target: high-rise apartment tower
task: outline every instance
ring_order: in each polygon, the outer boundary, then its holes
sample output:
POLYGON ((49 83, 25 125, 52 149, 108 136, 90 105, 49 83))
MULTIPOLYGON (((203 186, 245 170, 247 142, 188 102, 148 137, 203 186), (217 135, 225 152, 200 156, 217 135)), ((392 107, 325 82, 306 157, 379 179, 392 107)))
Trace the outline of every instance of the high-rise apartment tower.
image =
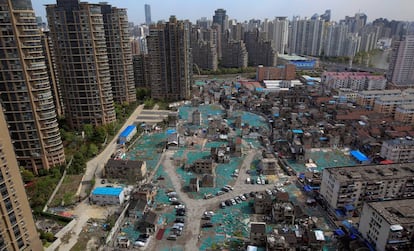
POLYGON ((145 4, 145 22, 148 26, 149 25, 152 23, 151 16, 151 8, 149 4, 145 4))
POLYGON ((36 19, 30 0, 13 1, 9 0, 0 0, 0 25, 2 32, 0 36, 0 97, 4 112, 9 128, 1 131, 5 136, 10 132, 19 165, 32 170, 37 173, 38 169, 45 169, 65 163, 65 155, 57 121, 54 102, 52 96, 50 79, 48 75, 42 48, 40 31, 37 26, 36 19))
POLYGON ((65 116, 69 124, 73 128, 81 128, 83 124, 102 125, 116 121, 111 82, 111 74, 108 56, 107 42, 105 36, 105 28, 101 5, 82 2, 78 0, 57 0, 57 4, 46 5, 48 21, 56 58, 55 62, 57 67, 65 109, 65 116))
POLYGON ((177 20, 175 16, 171 16, 168 22, 155 25, 150 27, 150 33, 147 39, 149 59, 149 72, 151 80, 151 96, 156 99, 179 100, 190 98, 190 88, 192 80, 192 58, 190 44, 190 30, 191 26, 190 22, 177 20))
POLYGON ((404 86, 410 86, 414 85, 414 35, 408 35, 401 41, 397 41, 393 43, 393 48, 390 63, 388 77, 389 81, 397 85, 404 86))
POLYGON ((132 52, 129 36, 127 13, 126 9, 117 8, 107 4, 102 3, 101 5, 103 17, 108 56, 109 64, 110 68, 111 82, 114 102, 119 103, 130 103, 136 101, 136 96, 133 73, 132 52))
MULTIPOLYGON (((43 250, 42 245, 37 233, 32 214, 24 188, 16 158, 8 131, 8 129, 3 112, 3 109, 0 105, 0 129, 2 133, 0 136, 0 157, 2 160, 0 164, 0 213, 3 217, 0 217, 0 250, 14 251, 21 250, 43 250)), ((0 3, 11 2, 13 0, 1 0, 0 3)), ((30 1, 25 1, 29 3, 30 1)))

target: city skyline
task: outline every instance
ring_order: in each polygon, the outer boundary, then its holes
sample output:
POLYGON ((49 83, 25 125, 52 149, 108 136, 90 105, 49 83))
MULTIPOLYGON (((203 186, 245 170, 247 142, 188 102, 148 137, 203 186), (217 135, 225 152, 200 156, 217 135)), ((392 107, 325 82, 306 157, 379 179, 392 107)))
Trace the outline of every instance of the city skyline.
MULTIPOLYGON (((234 1, 224 1, 215 0, 211 1, 187 0, 181 1, 177 0, 173 0, 166 2, 151 0, 144 2, 129 2, 118 0, 110 0, 107 2, 120 8, 126 8, 128 12, 128 20, 137 24, 145 23, 145 14, 144 5, 149 4, 151 8, 152 21, 167 20, 171 15, 175 15, 179 20, 184 19, 188 19, 193 22, 202 17, 212 18, 215 9, 222 8, 226 9, 229 19, 235 19, 242 21, 253 19, 272 19, 277 16, 287 16, 290 20, 293 16, 310 17, 316 13, 320 15, 327 9, 332 9, 332 20, 337 21, 347 16, 353 16, 355 13, 362 12, 367 15, 370 22, 380 17, 402 21, 414 21, 411 10, 414 4, 409 0, 399 0, 391 2, 381 2, 382 6, 378 8, 378 2, 374 0, 359 1, 355 0, 345 1, 314 0, 311 5, 307 0, 298 0, 278 2, 276 4, 270 0, 263 0, 254 6, 248 0, 234 1)), ((39 0, 33 2, 33 7, 37 16, 41 16, 46 23, 45 4, 54 4, 57 0, 39 0)), ((99 3, 99 0, 93 0, 89 3, 99 3)))

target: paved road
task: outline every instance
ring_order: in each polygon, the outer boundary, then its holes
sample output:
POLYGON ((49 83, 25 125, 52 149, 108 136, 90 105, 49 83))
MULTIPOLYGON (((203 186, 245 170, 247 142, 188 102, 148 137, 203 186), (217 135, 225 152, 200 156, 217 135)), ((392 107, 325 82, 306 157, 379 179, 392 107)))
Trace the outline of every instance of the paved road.
MULTIPOLYGON (((263 191, 267 188, 273 188, 275 184, 257 185, 245 184, 245 180, 250 175, 246 173, 246 170, 250 169, 250 164, 261 151, 257 149, 251 149, 245 157, 239 171, 240 175, 235 182, 234 186, 234 190, 219 196, 206 200, 199 200, 190 198, 182 189, 185 184, 178 175, 172 162, 170 158, 174 155, 174 151, 165 151, 161 157, 164 170, 170 179, 175 190, 179 198, 187 206, 187 218, 183 234, 181 238, 185 238, 185 243, 184 250, 198 250, 197 244, 200 233, 201 221, 200 221, 203 214, 206 210, 210 210, 217 207, 220 202, 236 197, 244 193, 263 191)), ((150 242, 146 250, 156 250, 160 248, 155 240, 150 242)))

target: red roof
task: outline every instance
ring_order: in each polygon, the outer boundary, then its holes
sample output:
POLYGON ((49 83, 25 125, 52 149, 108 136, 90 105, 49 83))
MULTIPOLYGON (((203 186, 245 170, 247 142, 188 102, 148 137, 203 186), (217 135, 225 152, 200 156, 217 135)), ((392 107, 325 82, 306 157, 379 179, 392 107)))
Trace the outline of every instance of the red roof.
POLYGON ((383 160, 385 161, 381 161, 380 164, 386 165, 395 163, 391 160, 383 160))

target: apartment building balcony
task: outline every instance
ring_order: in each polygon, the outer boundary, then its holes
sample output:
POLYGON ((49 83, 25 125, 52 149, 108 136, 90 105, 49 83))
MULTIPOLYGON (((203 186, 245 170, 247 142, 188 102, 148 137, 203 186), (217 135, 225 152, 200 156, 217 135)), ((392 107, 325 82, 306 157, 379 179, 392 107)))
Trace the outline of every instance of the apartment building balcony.
POLYGON ((56 114, 54 110, 47 112, 46 111, 42 112, 39 113, 40 117, 40 120, 44 120, 54 118, 56 117, 56 114))

